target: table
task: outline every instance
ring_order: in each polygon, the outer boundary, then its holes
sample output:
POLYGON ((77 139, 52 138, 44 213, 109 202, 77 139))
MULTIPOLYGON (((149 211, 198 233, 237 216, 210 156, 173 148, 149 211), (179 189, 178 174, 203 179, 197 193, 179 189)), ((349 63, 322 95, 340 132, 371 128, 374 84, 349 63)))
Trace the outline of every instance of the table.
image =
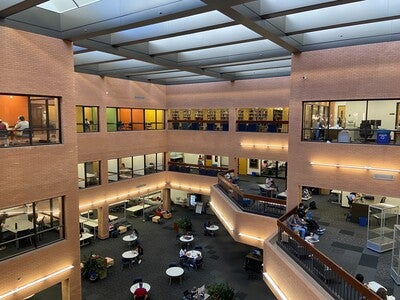
POLYGON ((181 242, 186 243, 187 243, 188 247, 190 244, 194 239, 195 238, 191 235, 184 235, 179 238, 181 242))
POLYGON ((189 250, 191 251, 187 251, 186 254, 187 257, 190 258, 194 259, 197 258, 197 257, 202 255, 200 251, 196 250, 189 250))
POLYGON ((330 194, 333 197, 330 197, 331 203, 341 204, 342 200, 342 191, 340 190, 332 190, 331 189, 330 194))
POLYGON ((27 216, 28 215, 24 214, 23 215, 7 218, 4 225, 3 230, 7 230, 15 234, 16 244, 16 248, 19 249, 19 245, 18 232, 22 232, 28 230, 30 230, 34 228, 32 221, 29 221, 27 216))
POLYGON ((90 242, 90 240, 94 238, 94 235, 89 233, 84 232, 84 234, 83 232, 80 238, 80 246, 88 245, 90 242))
POLYGON ((258 185, 262 191, 263 190, 264 190, 268 192, 268 196, 271 197, 272 197, 273 192, 277 190, 275 187, 271 187, 266 185, 267 184, 258 184, 258 185))
MULTIPOLYGON (((136 283, 130 287, 130 291, 133 295, 138 287, 139 289, 139 283, 136 283)), ((142 284, 144 289, 145 288, 147 291, 148 292, 149 292, 151 288, 150 284, 143 282, 142 284)))
POLYGON ((133 213, 134 213, 142 210, 151 206, 148 204, 139 204, 141 205, 136 205, 128 208, 125 210, 133 213))
POLYGON ((125 251, 122 255, 123 258, 128 259, 132 259, 136 258, 139 254, 138 255, 138 251, 134 250, 128 250, 130 251, 125 251))
POLYGON ((376 293, 379 288, 385 288, 383 289, 387 290, 385 287, 378 283, 374 281, 369 282, 367 283, 367 287, 376 293))
POLYGON ((287 198, 287 192, 285 191, 280 193, 277 195, 278 200, 279 199, 281 199, 286 200, 287 198))
POLYGON ((166 274, 169 276, 170 280, 169 284, 171 284, 171 282, 172 278, 176 278, 179 277, 180 279, 180 283, 182 283, 182 276, 184 273, 184 269, 180 267, 171 267, 166 270, 166 274))
POLYGON ((205 228, 210 231, 215 231, 219 230, 219 226, 216 225, 212 225, 205 228))
POLYGON ((319 240, 313 236, 306 236, 305 239, 305 241, 311 244, 318 242, 319 242, 319 240))
POLYGON ((130 235, 125 235, 122 239, 124 240, 122 241, 128 242, 128 246, 131 246, 132 242, 136 240, 137 240, 138 237, 134 234, 128 234, 130 235))

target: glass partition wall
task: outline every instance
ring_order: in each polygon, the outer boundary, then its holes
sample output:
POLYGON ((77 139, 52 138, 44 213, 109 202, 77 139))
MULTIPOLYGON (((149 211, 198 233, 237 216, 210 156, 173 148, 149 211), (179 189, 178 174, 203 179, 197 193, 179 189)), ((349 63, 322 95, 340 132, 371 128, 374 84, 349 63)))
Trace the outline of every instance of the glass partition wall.
POLYGON ((0 251, 0 260, 2 260, 55 242, 64 239, 63 212, 63 197, 56 197, 12 207, 0 209, 0 221, 3 225, 3 229, 0 233, 0 248, 4 251, 0 251))
POLYGON ((164 129, 164 116, 165 112, 161 109, 149 109, 127 108, 115 108, 109 107, 106 109, 107 129, 108 132, 122 131, 143 130, 160 130, 164 129))
POLYGON ((60 120, 59 99, 54 97, 40 96, 3 95, 0 95, 0 118, 5 128, 0 130, 0 147, 30 146, 34 145, 53 144, 60 143, 60 120))
POLYGON ((400 144, 397 116, 396 112, 400 100, 396 99, 387 99, 385 100, 355 100, 349 101, 345 100, 335 101, 307 102, 303 102, 303 117, 302 140, 311 141, 354 143, 398 144, 400 144))

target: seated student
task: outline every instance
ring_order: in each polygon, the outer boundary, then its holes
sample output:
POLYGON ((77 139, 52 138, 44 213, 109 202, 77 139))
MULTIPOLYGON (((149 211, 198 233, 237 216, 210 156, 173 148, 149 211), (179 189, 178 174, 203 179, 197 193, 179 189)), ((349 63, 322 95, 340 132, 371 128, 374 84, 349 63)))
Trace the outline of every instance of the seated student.
POLYGON ((134 250, 136 250, 138 253, 138 255, 136 259, 136 260, 139 265, 142 261, 142 259, 141 259, 144 253, 144 251, 140 244, 137 244, 137 245, 134 250))
POLYGON ((305 222, 304 224, 300 218, 296 211, 295 213, 290 216, 287 220, 287 224, 291 229, 295 231, 297 230, 302 238, 305 238, 306 234, 305 222))
POLYGON ((148 295, 147 289, 143 288, 143 284, 141 281, 139 284, 139 288, 136 289, 133 295, 135 300, 142 300, 147 299, 148 295))
POLYGON ((186 255, 186 247, 184 246, 182 246, 179 253, 179 258, 181 262, 186 262, 188 258, 186 255))
POLYGON ((326 229, 319 226, 319 225, 316 221, 311 218, 311 212, 308 212, 309 208, 306 208, 303 203, 300 203, 298 207, 297 213, 299 217, 305 221, 307 225, 308 231, 313 232, 314 232, 320 235, 324 233, 325 233, 326 229))

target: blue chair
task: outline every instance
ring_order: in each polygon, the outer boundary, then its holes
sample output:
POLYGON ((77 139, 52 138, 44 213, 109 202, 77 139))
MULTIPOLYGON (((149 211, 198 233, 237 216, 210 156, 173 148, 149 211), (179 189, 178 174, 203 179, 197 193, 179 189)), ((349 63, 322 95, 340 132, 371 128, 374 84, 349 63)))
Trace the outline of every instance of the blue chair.
POLYGON ((268 127, 267 131, 270 132, 277 132, 277 124, 269 124, 267 125, 268 127))
POLYGON ((258 124, 248 124, 247 129, 247 131, 252 132, 257 132, 258 130, 258 124))
POLYGON ((228 131, 229 129, 229 124, 227 123, 223 123, 222 126, 222 131, 228 131))
POLYGON ((247 131, 247 124, 243 123, 239 123, 238 126, 238 130, 239 132, 243 132, 247 131))
POLYGON ((207 123, 207 131, 215 131, 215 123, 207 123))
POLYGON ((191 129, 194 130, 199 130, 199 123, 191 123, 191 129))

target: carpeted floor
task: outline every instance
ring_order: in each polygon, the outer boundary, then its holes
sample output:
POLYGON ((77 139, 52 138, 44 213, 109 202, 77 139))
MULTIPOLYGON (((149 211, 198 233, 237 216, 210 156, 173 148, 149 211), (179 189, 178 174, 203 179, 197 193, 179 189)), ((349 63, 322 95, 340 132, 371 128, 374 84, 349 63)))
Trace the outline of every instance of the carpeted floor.
POLYGON ((245 255, 251 251, 252 247, 234 242, 214 215, 200 215, 189 209, 174 206, 173 219, 165 220, 163 224, 157 224, 149 222, 143 222, 142 218, 134 218, 128 217, 133 225, 139 232, 140 245, 145 249, 141 264, 136 264, 130 269, 121 269, 121 254, 128 249, 127 243, 122 240, 122 236, 105 240, 97 240, 92 244, 81 248, 81 258, 93 253, 114 258, 116 264, 108 270, 108 275, 105 279, 92 283, 85 279, 82 280, 83 300, 126 299, 133 299, 129 289, 135 277, 142 277, 144 281, 151 285, 150 300, 181 299, 185 290, 217 282, 228 282, 235 290, 237 299, 276 299, 266 286, 261 277, 250 279, 243 267, 245 255), (173 262, 178 262, 180 246, 180 242, 177 238, 177 234, 173 229, 173 221, 185 215, 189 215, 192 220, 195 237, 193 246, 203 246, 204 267, 198 270, 186 269, 182 285, 175 281, 169 286, 169 279, 165 272, 169 264, 173 262), (203 223, 211 221, 220 227, 215 237, 203 236, 203 223))

